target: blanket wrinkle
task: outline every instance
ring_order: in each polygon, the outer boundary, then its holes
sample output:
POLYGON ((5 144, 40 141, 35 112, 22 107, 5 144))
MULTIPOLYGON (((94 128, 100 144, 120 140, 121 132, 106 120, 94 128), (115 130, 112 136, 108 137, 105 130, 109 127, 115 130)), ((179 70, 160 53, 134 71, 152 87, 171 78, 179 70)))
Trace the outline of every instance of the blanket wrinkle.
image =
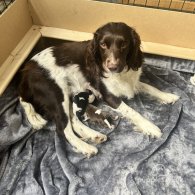
POLYGON ((54 161, 56 159, 56 155, 53 151, 51 147, 49 147, 46 152, 42 160, 41 165, 41 171, 40 169, 41 174, 41 178, 43 182, 43 187, 46 191, 45 194, 49 194, 50 195, 55 194, 59 194, 60 192, 60 187, 59 189, 56 185, 55 187, 55 178, 53 176, 52 169, 50 167, 50 163, 53 163, 50 161, 54 161))
POLYGON ((7 173, 2 178, 0 182, 1 182, 1 191, 2 194, 10 194, 12 193, 15 186, 17 186, 18 178, 20 178, 20 177, 22 173, 25 169, 27 164, 28 164, 32 154, 31 151, 31 145, 29 144, 29 140, 27 141, 27 145, 26 149, 28 150, 24 150, 19 153, 20 149, 20 147, 23 147, 24 141, 23 139, 21 142, 22 143, 17 143, 15 148, 13 145, 12 150, 9 156, 9 160, 5 169, 4 173, 7 173), (16 146, 19 145, 19 147, 16 146), (11 169, 8 168, 11 167, 11 169), (14 176, 13 174, 14 171, 14 176), (16 157, 15 155, 16 153, 16 157), (7 182, 8 180, 8 184, 7 182))
MULTIPOLYGON (((152 139, 147 136, 133 130, 135 127, 124 118, 120 119, 115 128, 111 131, 97 126, 88 122, 87 125, 107 135, 108 141, 97 146, 99 151, 97 155, 89 159, 85 158, 82 154, 75 153, 69 143, 55 132, 55 124, 48 122, 44 128, 38 131, 34 131, 29 123, 23 110, 19 103, 16 90, 17 86, 13 80, 5 92, 0 98, 0 194, 5 195, 20 195, 24 194, 33 195, 93 195, 116 195, 141 194, 145 195, 186 194, 188 195, 195 194, 195 141, 195 88, 190 82, 191 75, 195 73, 195 62, 192 61, 146 54, 146 58, 143 68, 143 74, 140 80, 158 88, 163 91, 174 93, 181 96, 180 100, 173 105, 162 105, 157 101, 150 97, 144 94, 139 94, 130 100, 124 100, 127 104, 157 125, 163 131, 163 136, 159 139, 152 139)), ((106 107, 108 112, 115 113, 107 107, 106 107)), ((105 107, 102 102, 101 106, 105 107)))
POLYGON ((76 170, 75 168, 66 157, 66 150, 65 146, 64 141, 59 135, 58 133, 55 133, 55 146, 59 162, 64 172, 70 183, 69 184, 68 194, 73 195, 77 192, 75 191, 79 189, 77 188, 82 188, 83 184, 82 179, 76 174, 76 170))
MULTIPOLYGON (((137 170, 139 170, 143 163, 144 163, 152 156, 156 154, 154 153, 158 153, 159 149, 160 151, 162 147, 164 147, 170 138, 168 137, 171 136, 174 132, 175 127, 178 125, 179 120, 175 121, 171 118, 174 118, 172 117, 178 114, 178 118, 177 116, 178 120, 179 118, 181 113, 182 105, 178 102, 175 104, 180 104, 178 107, 178 108, 180 111, 176 113, 174 113, 176 114, 172 116, 171 115, 169 120, 174 122, 173 123, 170 127, 170 124, 164 127, 163 131, 166 132, 163 135, 163 137, 155 141, 149 146, 148 147, 151 147, 152 144, 156 146, 157 144, 157 147, 153 147, 153 149, 152 149, 150 154, 147 154, 146 158, 143 158, 143 159, 139 161, 139 166, 138 164, 137 170), (158 144, 154 143, 156 142, 161 142, 158 144), (171 132, 170 130, 171 128, 171 132)), ((145 151, 147 152, 148 150, 147 146, 143 151, 142 149, 142 153, 143 155, 145 151)), ((133 155, 135 155, 134 153, 133 155)))
POLYGON ((40 186, 41 190, 42 190, 43 194, 47 194, 45 192, 45 188, 44 188, 42 183, 42 179, 40 179, 41 177, 41 163, 46 153, 47 149, 44 151, 45 152, 41 154, 39 159, 35 161, 34 166, 33 168, 32 166, 33 172, 32 177, 33 177, 38 186, 40 186))

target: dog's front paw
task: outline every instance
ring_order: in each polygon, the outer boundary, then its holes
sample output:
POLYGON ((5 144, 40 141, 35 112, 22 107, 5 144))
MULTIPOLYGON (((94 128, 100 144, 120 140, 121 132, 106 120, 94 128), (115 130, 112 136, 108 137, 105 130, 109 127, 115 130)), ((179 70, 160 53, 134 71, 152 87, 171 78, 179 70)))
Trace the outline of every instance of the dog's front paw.
POLYGON ((162 135, 162 133, 160 129, 155 125, 149 121, 145 119, 141 120, 143 121, 139 121, 141 122, 137 124, 136 125, 134 129, 137 131, 143 132, 143 133, 152 137, 153 138, 160 138, 162 135))
POLYGON ((178 101, 180 97, 177 95, 169 93, 163 93, 159 101, 161 102, 159 103, 166 104, 173 104, 177 101, 178 101))

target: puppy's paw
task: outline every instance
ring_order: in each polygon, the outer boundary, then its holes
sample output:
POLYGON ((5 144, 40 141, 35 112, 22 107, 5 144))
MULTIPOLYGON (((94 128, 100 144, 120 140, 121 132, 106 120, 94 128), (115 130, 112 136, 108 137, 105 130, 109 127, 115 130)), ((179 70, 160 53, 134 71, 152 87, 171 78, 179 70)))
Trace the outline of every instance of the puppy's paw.
POLYGON ((162 135, 162 133, 160 129, 155 125, 149 121, 148 122, 145 118, 142 122, 140 120, 140 123, 135 126, 134 130, 142 132, 147 135, 151 136, 153 138, 160 138, 162 135))
POLYGON ((180 97, 177 95, 169 93, 163 93, 159 100, 161 104, 173 104, 177 101, 178 101, 180 97))

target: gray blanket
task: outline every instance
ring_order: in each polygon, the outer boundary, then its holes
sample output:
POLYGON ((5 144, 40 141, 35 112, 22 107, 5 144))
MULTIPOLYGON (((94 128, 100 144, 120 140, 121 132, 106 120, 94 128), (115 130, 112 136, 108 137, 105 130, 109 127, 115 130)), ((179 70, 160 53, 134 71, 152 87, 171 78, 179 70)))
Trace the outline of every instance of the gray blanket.
POLYGON ((108 135, 108 141, 97 146, 99 150, 97 155, 89 159, 80 154, 76 153, 69 144, 55 133, 55 125, 50 122, 44 129, 38 131, 34 131, 28 122, 23 110, 18 101, 15 82, 13 81, 0 99, 0 194, 35 195, 43 195, 41 194, 54 195, 78 194, 87 195, 126 195, 130 194, 135 195, 140 194, 149 195, 178 194, 185 195, 195 194, 195 86, 191 85, 189 79, 193 72, 195 74, 195 62, 185 60, 149 55, 147 55, 143 69, 143 75, 141 80, 154 86, 164 91, 172 92, 181 96, 181 99, 173 105, 161 105, 150 97, 142 94, 136 95, 134 99, 124 101, 147 118, 155 123, 163 131, 163 136, 159 139, 154 139, 133 130, 133 125, 123 118, 119 123, 114 130, 102 129, 97 126, 89 125, 98 130, 108 135))

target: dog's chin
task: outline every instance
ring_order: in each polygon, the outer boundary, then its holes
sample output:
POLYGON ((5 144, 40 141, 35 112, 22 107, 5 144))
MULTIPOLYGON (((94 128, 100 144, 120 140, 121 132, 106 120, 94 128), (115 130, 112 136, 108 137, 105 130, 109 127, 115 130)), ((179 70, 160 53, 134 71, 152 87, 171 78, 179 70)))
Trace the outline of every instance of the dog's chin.
POLYGON ((121 70, 122 69, 117 69, 113 71, 109 71, 112 73, 120 73, 124 70, 123 69, 121 70))
POLYGON ((105 69, 104 69, 106 74, 113 74, 123 72, 119 69, 113 70, 111 70, 107 68, 105 69))
POLYGON ((128 66, 126 65, 127 66, 122 66, 119 68, 118 69, 116 72, 117 73, 119 73, 128 71, 128 66))

